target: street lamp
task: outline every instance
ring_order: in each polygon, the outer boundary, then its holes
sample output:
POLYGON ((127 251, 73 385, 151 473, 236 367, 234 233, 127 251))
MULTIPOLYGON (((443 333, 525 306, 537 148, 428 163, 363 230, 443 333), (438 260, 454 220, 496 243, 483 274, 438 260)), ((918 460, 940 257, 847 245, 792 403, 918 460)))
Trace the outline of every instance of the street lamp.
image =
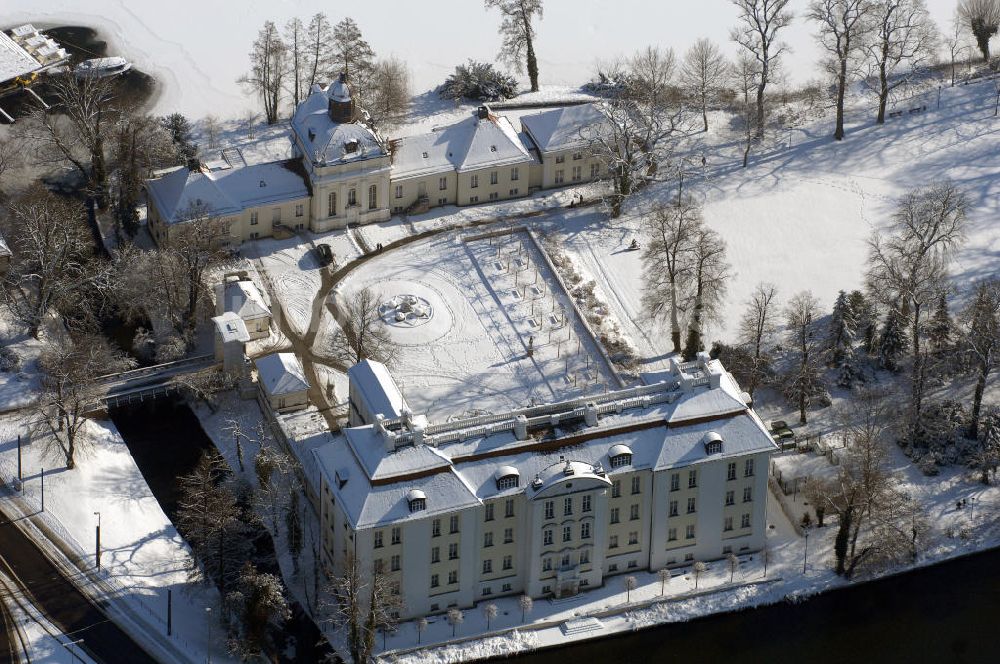
POLYGON ((99 571, 101 568, 101 515, 100 511, 95 511, 94 514, 97 518, 95 545, 95 557, 96 567, 99 571))
POLYGON ((211 607, 205 607, 205 609, 208 627, 208 639, 206 653, 206 660, 207 664, 211 664, 211 655, 212 641, 211 637, 212 625, 211 614, 212 610, 211 607))
POLYGON ((805 546, 804 551, 803 570, 803 574, 805 574, 807 565, 808 548, 808 544, 810 531, 807 529, 805 532, 805 546))
POLYGON ((78 657, 72 646, 80 647, 80 644, 84 643, 84 639, 81 638, 74 641, 70 641, 64 646, 68 650, 72 657, 74 662, 82 662, 82 659, 78 657))

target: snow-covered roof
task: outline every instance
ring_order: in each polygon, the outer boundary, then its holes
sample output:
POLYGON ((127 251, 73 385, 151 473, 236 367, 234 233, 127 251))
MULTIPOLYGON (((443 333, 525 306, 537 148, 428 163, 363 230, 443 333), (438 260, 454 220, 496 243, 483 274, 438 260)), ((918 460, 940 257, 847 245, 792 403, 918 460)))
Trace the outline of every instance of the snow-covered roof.
POLYGON ((270 313, 259 291, 252 281, 230 281, 225 284, 223 291, 223 310, 234 313, 244 320, 270 316, 270 313))
POLYGON ((246 343, 250 341, 250 336, 243 320, 236 314, 232 312, 226 312, 218 316, 211 318, 224 343, 235 341, 246 343))
POLYGON ((159 178, 147 181, 147 189, 163 220, 169 223, 185 221, 194 210, 213 216, 238 214, 244 210, 273 203, 309 197, 310 192, 305 175, 298 160, 283 161, 208 172, 183 168, 173 171, 159 178))
POLYGON ((520 117, 522 128, 528 133, 539 150, 543 152, 557 151, 586 146, 592 139, 593 132, 602 125, 605 119, 593 104, 580 104, 520 117))
POLYGON ((6 34, 0 31, 0 83, 41 69, 42 65, 23 48, 6 34))
POLYGON ((475 115, 452 125, 439 128, 430 133, 398 139, 393 154, 392 174, 394 178, 416 177, 450 171, 464 172, 478 169, 532 162, 533 158, 507 118, 489 113, 484 119, 475 115))
POLYGON ((618 456, 625 455, 629 455, 633 454, 632 450, 627 445, 621 444, 616 444, 609 449, 608 456, 612 458, 618 456))
POLYGON ((393 419, 401 417, 406 406, 404 398, 395 381, 384 364, 372 360, 366 359, 347 370, 348 375, 352 389, 356 389, 372 416, 381 415, 388 419, 393 419))
POLYGON ((345 103, 350 103, 352 100, 350 88, 346 81, 346 76, 341 74, 339 78, 329 85, 327 92, 328 98, 336 102, 345 103))
POLYGON ((309 385, 305 377, 303 369, 297 357, 292 353, 276 353, 257 359, 255 362, 258 373, 258 378, 268 396, 276 396, 300 392, 308 389, 309 385))
POLYGON ((370 128, 360 122, 346 123, 337 123, 330 118, 327 92, 314 90, 296 109, 291 122, 292 127, 305 151, 305 156, 310 162, 325 166, 387 156, 387 154, 380 140, 370 128), (349 152, 348 144, 355 144, 357 148, 349 152))

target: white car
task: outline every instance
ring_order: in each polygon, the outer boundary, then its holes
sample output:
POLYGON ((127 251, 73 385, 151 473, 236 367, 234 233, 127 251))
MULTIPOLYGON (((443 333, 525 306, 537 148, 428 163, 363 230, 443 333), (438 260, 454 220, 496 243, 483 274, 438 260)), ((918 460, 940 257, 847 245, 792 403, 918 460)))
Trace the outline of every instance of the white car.
POLYGON ((124 74, 131 69, 132 64, 124 58, 117 56, 112 57, 98 58, 84 61, 77 65, 73 70, 75 75, 79 78, 102 78, 111 76, 124 74))

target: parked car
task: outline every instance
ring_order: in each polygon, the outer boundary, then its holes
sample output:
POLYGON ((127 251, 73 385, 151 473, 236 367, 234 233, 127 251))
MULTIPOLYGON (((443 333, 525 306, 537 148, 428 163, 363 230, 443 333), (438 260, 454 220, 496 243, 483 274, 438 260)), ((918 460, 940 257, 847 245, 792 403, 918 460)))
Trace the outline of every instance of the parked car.
POLYGON ((795 437, 794 433, 784 420, 780 420, 770 421, 771 434, 775 441, 783 444, 787 442, 794 442, 795 437))
POLYGON ((326 266, 330 264, 334 261, 334 255, 329 244, 321 243, 316 246, 315 251, 317 259, 321 266, 326 266))

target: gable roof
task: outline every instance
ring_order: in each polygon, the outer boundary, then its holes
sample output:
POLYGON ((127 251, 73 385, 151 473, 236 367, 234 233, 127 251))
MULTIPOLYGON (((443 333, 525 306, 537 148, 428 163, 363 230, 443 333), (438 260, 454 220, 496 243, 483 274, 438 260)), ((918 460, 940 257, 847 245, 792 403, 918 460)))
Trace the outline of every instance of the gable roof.
POLYGON ((540 151, 545 152, 586 146, 590 141, 588 134, 601 126, 605 118, 592 103, 564 107, 540 113, 522 116, 521 121, 522 128, 527 132, 540 151))
POLYGON ((352 367, 347 371, 352 391, 356 389, 366 405, 368 410, 374 415, 382 414, 386 419, 394 419, 400 417, 407 406, 400 390, 385 365, 379 362, 366 359, 352 367))
POLYGON ((260 293, 252 281, 230 281, 225 284, 223 292, 223 311, 236 313, 241 319, 250 319, 269 316, 270 312, 266 306, 260 293))
POLYGON ((308 160, 313 163, 323 166, 388 156, 387 152, 376 134, 368 127, 360 122, 348 123, 337 123, 330 118, 328 110, 328 93, 321 89, 314 89, 308 97, 300 103, 296 109, 291 122, 292 129, 296 134, 308 160), (353 152, 348 152, 346 148, 347 143, 357 141, 357 149, 353 152))
POLYGON ((258 378, 267 396, 276 396, 298 392, 308 389, 309 385, 304 375, 304 371, 296 356, 292 353, 276 353, 257 359, 255 362, 258 373, 258 378))
POLYGON ((212 216, 237 214, 246 209, 271 203, 309 197, 310 193, 304 174, 298 160, 281 161, 207 172, 201 170, 177 169, 159 178, 147 181, 147 189, 163 220, 169 223, 184 221, 191 210, 202 209, 212 216))

